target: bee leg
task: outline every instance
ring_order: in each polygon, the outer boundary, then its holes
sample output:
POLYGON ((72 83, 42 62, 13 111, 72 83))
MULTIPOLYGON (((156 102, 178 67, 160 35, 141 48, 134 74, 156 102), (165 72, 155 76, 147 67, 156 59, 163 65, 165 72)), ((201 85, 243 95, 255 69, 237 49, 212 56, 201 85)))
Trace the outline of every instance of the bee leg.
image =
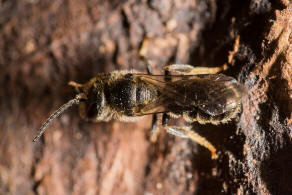
POLYGON ((208 149, 211 153, 212 160, 213 159, 217 159, 218 157, 216 153, 216 148, 205 138, 201 136, 195 132, 191 130, 191 127, 187 126, 183 127, 171 126, 165 126, 166 129, 168 133, 176 136, 184 138, 188 138, 194 141, 208 149))
POLYGON ((142 60, 144 64, 145 64, 147 72, 149 75, 153 75, 152 69, 150 61, 145 58, 144 56, 140 55, 141 62, 142 60))
POLYGON ((164 72, 164 80, 167 81, 171 81, 171 74, 169 70, 165 69, 164 72))
POLYGON ((152 142, 156 142, 158 136, 160 132, 160 130, 157 126, 157 114, 154 114, 152 120, 151 134, 150 141, 152 142))
POLYGON ((150 35, 146 35, 141 45, 139 52, 139 56, 142 58, 146 58, 146 57, 148 50, 149 40, 150 42, 151 37, 150 35))
POLYGON ((149 75, 153 75, 153 74, 150 62, 148 60, 144 59, 146 65, 147 71, 147 72, 149 75))
POLYGON ((227 65, 225 64, 219 67, 194 67, 190 65, 184 64, 172 64, 174 65, 165 66, 164 68, 165 70, 170 72, 174 72, 178 74, 189 75, 210 74, 215 74, 222 71, 227 69, 227 65))
POLYGON ((153 74, 150 62, 149 61, 146 57, 148 50, 149 41, 151 37, 148 35, 146 35, 141 45, 139 52, 139 56, 142 61, 146 64, 147 72, 150 76, 151 75, 153 74))
POLYGON ((163 113, 162 120, 162 124, 163 126, 167 126, 167 124, 170 118, 169 114, 165 113, 163 113))
MULTIPOLYGON (((156 142, 158 136, 161 130, 161 128, 158 128, 157 125, 157 114, 155 114, 154 113, 152 122, 152 126, 151 130, 152 134, 150 138, 151 142, 156 142)), ((168 122, 168 121, 170 118, 169 114, 165 113, 163 113, 162 118, 162 124, 164 128, 168 122)))

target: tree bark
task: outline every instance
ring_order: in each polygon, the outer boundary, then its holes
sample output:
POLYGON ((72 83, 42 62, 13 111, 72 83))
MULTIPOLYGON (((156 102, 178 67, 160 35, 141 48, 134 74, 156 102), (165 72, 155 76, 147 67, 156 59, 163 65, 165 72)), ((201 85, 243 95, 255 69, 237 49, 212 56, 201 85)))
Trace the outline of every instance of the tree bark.
POLYGON ((81 1, 56 0, 30 1, 2 0, 0 4, 0 85, 0 194, 195 194, 292 194, 292 142, 292 4, 289 0, 275 1, 264 0, 234 1, 197 0, 191 1, 176 0, 170 1, 153 0, 149 1, 103 1, 99 0, 81 1), (98 73, 132 68, 146 73, 144 65, 139 58, 139 51, 146 36, 150 37, 146 57, 150 61, 155 74, 162 74, 163 66, 174 63, 187 64, 198 66, 219 66, 226 63, 229 68, 223 73, 236 78, 247 87, 248 93, 242 102, 242 113, 232 122, 216 126, 193 124, 195 130, 215 145, 219 152, 219 158, 212 161, 208 150, 190 141, 169 135, 162 131, 155 143, 150 142, 151 116, 134 123, 124 123, 116 121, 96 123, 91 123, 81 120, 75 107, 64 113, 50 125, 40 141, 33 144, 32 140, 42 122, 63 103, 74 97, 74 91, 66 84, 71 80, 82 83, 87 81, 98 73))

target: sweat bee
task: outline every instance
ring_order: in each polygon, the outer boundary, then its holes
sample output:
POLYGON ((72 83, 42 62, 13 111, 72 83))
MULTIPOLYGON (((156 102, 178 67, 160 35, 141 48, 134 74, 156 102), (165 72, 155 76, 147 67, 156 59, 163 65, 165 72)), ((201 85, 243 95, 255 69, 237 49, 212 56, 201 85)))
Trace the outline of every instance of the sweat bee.
POLYGON ((232 119, 240 112, 241 106, 241 99, 246 93, 246 88, 233 78, 222 74, 214 74, 224 69, 221 67, 213 68, 195 67, 188 65, 177 64, 171 65, 165 67, 165 75, 153 75, 149 64, 147 64, 148 74, 142 73, 135 71, 116 71, 109 73, 102 73, 93 78, 85 84, 80 84, 71 81, 69 84, 75 88, 77 94, 75 98, 66 103, 53 113, 42 126, 33 141, 36 141, 43 133, 50 122, 57 117, 64 111, 73 105, 79 105, 79 111, 81 118, 93 122, 114 120, 127 121, 132 121, 146 115, 153 115, 152 129, 153 133, 156 131, 157 114, 162 113, 162 124, 168 133, 181 137, 190 139, 196 142, 210 150, 212 158, 217 158, 216 149, 208 140, 193 131, 190 126, 168 126, 168 118, 174 118, 183 117, 187 123, 198 122, 202 124, 209 123, 215 124, 224 123, 232 119))

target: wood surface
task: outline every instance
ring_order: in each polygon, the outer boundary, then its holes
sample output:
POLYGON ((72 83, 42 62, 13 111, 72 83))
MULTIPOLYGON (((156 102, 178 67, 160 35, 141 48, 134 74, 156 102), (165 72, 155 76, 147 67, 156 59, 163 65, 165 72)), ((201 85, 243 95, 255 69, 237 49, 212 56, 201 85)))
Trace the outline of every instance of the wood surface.
POLYGON ((9 0, 0 0, 0 190, 0 194, 145 194, 292 194, 292 89, 292 3, 288 0, 275 1, 263 0, 235 1, 227 0, 218 1, 212 0, 130 1, 75 0, 29 0, 25 1, 9 0), (127 69, 146 70, 139 58, 139 50, 146 36, 151 36, 146 57, 150 60, 155 74, 161 74, 163 66, 174 63, 189 64, 196 66, 219 66, 226 63, 229 68, 223 73, 234 77, 248 88, 248 94, 243 100, 242 113, 230 123, 216 126, 193 124, 195 130, 212 142, 220 152, 218 160, 211 160, 209 151, 193 142, 166 134, 163 130, 155 143, 150 142, 151 116, 134 123, 125 123, 114 121, 107 123, 91 123, 81 120, 76 107, 67 111, 50 125, 40 142, 33 143, 32 140, 43 121, 56 109, 75 95, 73 90, 66 84, 72 80, 83 84, 98 73, 127 69))

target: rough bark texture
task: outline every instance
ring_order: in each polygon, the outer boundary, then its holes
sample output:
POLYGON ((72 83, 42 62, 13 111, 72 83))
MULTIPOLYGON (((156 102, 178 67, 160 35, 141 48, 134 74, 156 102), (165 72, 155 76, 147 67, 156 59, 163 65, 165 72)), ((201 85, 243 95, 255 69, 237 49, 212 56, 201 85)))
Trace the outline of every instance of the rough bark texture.
POLYGON ((0 0, 0 170, 0 194, 179 194, 235 194, 292 194, 292 66, 292 5, 289 0, 275 1, 264 0, 232 1, 199 0, 189 1, 180 0, 166 1, 157 0, 143 1, 59 0, 28 1, 0 0), (88 123, 79 118, 77 109, 73 108, 51 124, 40 142, 32 144, 32 139, 44 119, 60 105, 75 95, 67 85, 67 81, 85 82, 100 72, 107 72, 118 69, 136 69, 144 72, 144 66, 139 60, 138 52, 146 35, 151 36, 148 48, 147 59, 151 60, 155 73, 162 73, 163 66, 172 63, 184 63, 205 66, 216 66, 227 63, 229 67, 225 74, 234 76, 249 89, 248 94, 243 100, 242 113, 239 117, 228 124, 216 126, 194 124, 194 129, 213 143, 220 152, 219 160, 211 160, 209 152, 191 141, 173 137, 162 132, 155 144, 149 141, 151 118, 147 117, 136 123, 123 123, 115 121, 108 123, 88 123))

